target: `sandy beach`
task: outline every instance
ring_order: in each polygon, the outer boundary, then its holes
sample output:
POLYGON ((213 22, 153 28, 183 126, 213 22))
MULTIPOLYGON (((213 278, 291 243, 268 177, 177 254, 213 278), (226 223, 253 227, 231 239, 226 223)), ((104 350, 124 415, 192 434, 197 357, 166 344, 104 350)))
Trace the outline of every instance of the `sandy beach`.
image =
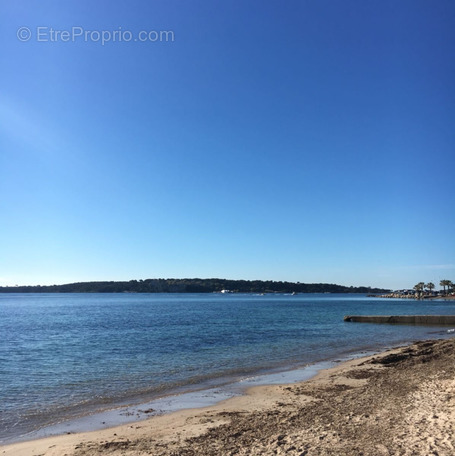
POLYGON ((208 408, 185 410, 114 428, 86 433, 72 434, 19 443, 0 447, 0 454, 7 456, 28 456, 149 455, 187 456, 194 455, 365 455, 453 455, 455 451, 454 431, 455 413, 455 339, 434 341, 421 341, 410 346, 387 351, 381 354, 340 363, 333 368, 322 371, 310 380, 299 384, 255 387, 250 389, 246 395, 230 399, 208 408))

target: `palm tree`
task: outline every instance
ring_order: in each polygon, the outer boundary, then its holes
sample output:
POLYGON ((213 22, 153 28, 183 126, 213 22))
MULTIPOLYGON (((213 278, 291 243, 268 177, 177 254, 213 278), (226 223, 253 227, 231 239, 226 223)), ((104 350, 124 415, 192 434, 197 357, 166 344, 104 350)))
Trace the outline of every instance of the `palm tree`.
POLYGON ((441 280, 440 282, 440 286, 442 286, 444 291, 444 295, 446 295, 446 286, 450 286, 451 281, 449 280, 441 280))
POLYGON ((421 294, 423 290, 425 285, 424 282, 420 282, 413 287, 416 291, 419 297, 421 294))
POLYGON ((454 287, 455 285, 452 281, 448 280, 447 282, 448 290, 449 292, 449 288, 452 293, 454 291, 454 287))
POLYGON ((431 294, 432 291, 435 287, 434 283, 430 282, 426 284, 425 287, 426 288, 430 291, 431 294))

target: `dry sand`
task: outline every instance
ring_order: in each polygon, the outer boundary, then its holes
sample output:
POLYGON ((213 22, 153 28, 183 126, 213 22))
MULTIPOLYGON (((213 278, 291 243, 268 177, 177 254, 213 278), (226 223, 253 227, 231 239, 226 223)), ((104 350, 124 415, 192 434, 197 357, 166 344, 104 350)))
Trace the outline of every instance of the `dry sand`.
POLYGON ((19 456, 157 455, 179 456, 202 455, 336 455, 363 456, 394 455, 454 455, 455 393, 455 339, 435 341, 426 341, 371 357, 353 360, 321 372, 311 380, 299 384, 254 387, 244 396, 231 399, 204 409, 186 410, 107 430, 60 436, 0 447, 0 455, 19 456))

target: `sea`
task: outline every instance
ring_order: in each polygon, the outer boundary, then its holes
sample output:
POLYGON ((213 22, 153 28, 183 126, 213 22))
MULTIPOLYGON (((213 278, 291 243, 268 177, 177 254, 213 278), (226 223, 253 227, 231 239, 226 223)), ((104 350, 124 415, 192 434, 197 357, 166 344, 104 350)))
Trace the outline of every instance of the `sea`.
POLYGON ((267 383, 285 383, 309 378, 318 369, 334 362, 423 339, 453 337, 452 328, 419 326, 351 323, 342 321, 345 315, 455 314, 455 303, 451 301, 428 301, 383 299, 354 294, 162 294, 0 294, 0 444, 21 440, 112 425, 182 408, 205 405, 241 393, 248 386, 267 383))

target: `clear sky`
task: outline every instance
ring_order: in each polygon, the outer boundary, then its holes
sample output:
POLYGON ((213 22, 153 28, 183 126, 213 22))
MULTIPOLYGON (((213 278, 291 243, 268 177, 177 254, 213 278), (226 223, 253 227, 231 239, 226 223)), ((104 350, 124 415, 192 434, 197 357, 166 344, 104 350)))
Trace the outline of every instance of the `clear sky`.
POLYGON ((451 0, 283 0, 23 1, 0 0, 0 285, 69 283, 77 281, 207 277, 321 282, 394 288, 411 287, 420 281, 455 280, 455 3, 451 0))

